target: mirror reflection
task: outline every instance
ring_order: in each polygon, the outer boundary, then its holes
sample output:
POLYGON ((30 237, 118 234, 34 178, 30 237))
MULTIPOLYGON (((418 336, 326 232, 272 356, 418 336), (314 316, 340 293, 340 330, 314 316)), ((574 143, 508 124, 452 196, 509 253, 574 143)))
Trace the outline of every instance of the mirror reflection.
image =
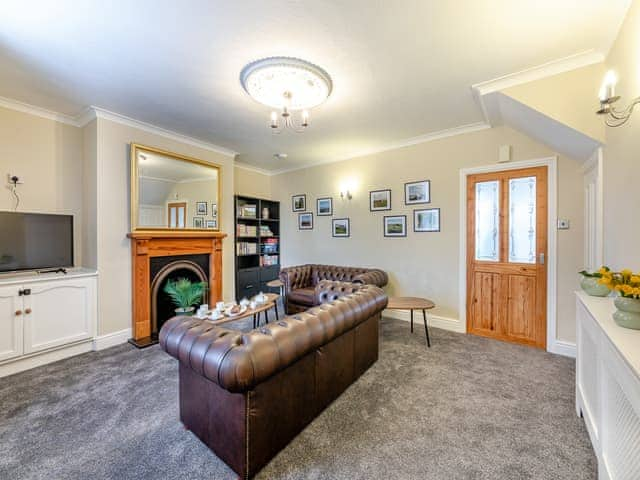
POLYGON ((137 228, 150 229, 208 229, 217 230, 219 226, 218 196, 219 178, 218 167, 201 163, 197 160, 172 155, 138 146, 133 149, 136 165, 134 179, 137 186, 137 212, 132 212, 137 224, 137 228))

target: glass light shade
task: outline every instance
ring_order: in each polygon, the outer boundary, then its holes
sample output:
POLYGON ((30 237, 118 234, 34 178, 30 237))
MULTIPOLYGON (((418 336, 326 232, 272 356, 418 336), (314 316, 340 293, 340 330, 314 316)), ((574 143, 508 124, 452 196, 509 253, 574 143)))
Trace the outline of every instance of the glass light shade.
POLYGON ((256 61, 245 66, 241 73, 240 78, 243 87, 248 94, 258 102, 273 108, 281 109, 286 108, 291 111, 308 109, 318 105, 325 101, 332 91, 332 82, 330 77, 323 69, 303 60, 286 57, 273 57, 256 61))

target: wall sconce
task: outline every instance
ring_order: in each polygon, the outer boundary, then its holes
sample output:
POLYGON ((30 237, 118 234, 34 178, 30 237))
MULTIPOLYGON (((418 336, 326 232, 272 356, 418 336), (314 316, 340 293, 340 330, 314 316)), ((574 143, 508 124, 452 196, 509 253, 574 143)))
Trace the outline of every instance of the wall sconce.
POLYGON ((609 71, 606 75, 599 93, 600 107, 596 114, 606 116, 605 121, 606 125, 612 127, 618 127, 623 125, 629 120, 634 108, 640 101, 640 97, 633 99, 630 105, 624 109, 618 110, 612 105, 621 98, 615 95, 615 88, 617 81, 617 77, 613 71, 609 71))
POLYGON ((349 190, 345 190, 347 191, 342 191, 341 190, 340 195, 342 199, 346 198, 349 200, 351 200, 353 197, 349 190))

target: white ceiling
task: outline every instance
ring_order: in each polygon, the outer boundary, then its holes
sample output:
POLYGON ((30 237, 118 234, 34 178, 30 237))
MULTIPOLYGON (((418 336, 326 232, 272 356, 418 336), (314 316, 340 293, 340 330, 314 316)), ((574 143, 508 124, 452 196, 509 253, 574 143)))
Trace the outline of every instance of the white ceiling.
POLYGON ((239 160, 265 169, 278 170, 339 159, 429 133, 484 121, 480 109, 472 97, 471 85, 589 50, 607 54, 631 0, 467 0, 323 1, 247 0, 243 1, 203 0, 178 1, 136 0, 55 0, 3 0, 0 4, 0 95, 70 115, 76 115, 90 104, 239 152, 239 160), (239 84, 238 75, 243 66, 254 59, 276 55, 299 57, 320 65, 333 77, 334 91, 326 103, 312 110, 311 126, 305 134, 288 132, 275 136, 268 129, 269 110, 250 99, 239 84), (286 160, 272 158, 277 151, 290 154, 286 160))

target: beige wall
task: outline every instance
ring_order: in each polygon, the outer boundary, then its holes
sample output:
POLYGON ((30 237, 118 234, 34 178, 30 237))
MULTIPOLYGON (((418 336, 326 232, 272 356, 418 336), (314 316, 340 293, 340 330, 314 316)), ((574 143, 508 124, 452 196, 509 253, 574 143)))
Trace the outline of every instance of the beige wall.
MULTIPOLYGON (((462 168, 496 163, 499 145, 511 143, 515 160, 535 159, 554 155, 546 147, 511 129, 500 127, 448 138, 395 150, 274 176, 272 186, 273 198, 282 202, 281 227, 284 266, 312 262, 381 267, 391 275, 388 291, 391 295, 419 295, 434 299, 438 305, 435 315, 459 319, 459 172, 462 168), (429 206, 441 208, 441 233, 412 233, 412 208, 404 205, 403 192, 404 182, 430 178, 432 202, 429 206), (347 217, 351 218, 351 238, 331 238, 331 217, 315 217, 315 199, 331 195, 334 200, 334 218, 347 217), (307 193, 307 210, 314 212, 314 230, 298 231, 297 215, 291 212, 291 194, 307 193), (382 230, 383 215, 407 214, 408 238, 384 238, 382 230), (392 188, 392 211, 369 213, 369 190, 392 188), (339 192, 344 182, 353 184, 354 199, 350 201, 340 199, 339 192)), ((558 231, 558 336, 561 340, 574 341, 575 317, 572 291, 577 287, 577 271, 582 267, 583 223, 582 179, 579 163, 571 159, 559 157, 559 217, 571 220, 571 230, 558 231)))
POLYGON ((272 199, 272 177, 255 171, 239 167, 235 167, 234 172, 234 190, 235 194, 268 199, 272 199))
POLYGON ((0 199, 0 210, 13 210, 15 205, 13 196, 7 185, 7 173, 17 174, 24 177, 25 183, 17 188, 20 198, 19 211, 30 212, 62 213, 74 215, 75 261, 76 265, 82 264, 83 241, 83 135, 81 129, 55 121, 0 107, 0 199))
POLYGON ((99 292, 99 336, 131 327, 131 272, 130 241, 126 236, 130 229, 129 144, 134 142, 198 158, 221 166, 222 196, 219 207, 221 213, 221 230, 229 234, 223 245, 223 294, 226 299, 232 299, 234 290, 233 255, 233 158, 126 125, 99 118, 97 129, 97 176, 98 180, 97 197, 97 220, 98 268, 100 273, 99 292))
MULTIPOLYGON (((637 243, 640 238, 640 224, 637 211, 640 202, 638 193, 640 186, 640 109, 636 108, 635 112, 628 123, 622 127, 606 129, 606 144, 604 150, 604 262, 617 270, 626 267, 636 271, 640 270, 640 250, 637 243)), ((618 108, 626 107, 633 98, 640 96, 640 1, 634 0, 617 39, 606 61, 607 67, 615 70, 619 79, 616 93, 622 96, 618 108)))
POLYGON ((600 82, 605 71, 604 64, 595 64, 535 81, 523 84, 506 89, 501 92, 540 112, 600 142, 605 140, 605 128, 600 118, 593 114, 597 106, 597 98, 600 82))

